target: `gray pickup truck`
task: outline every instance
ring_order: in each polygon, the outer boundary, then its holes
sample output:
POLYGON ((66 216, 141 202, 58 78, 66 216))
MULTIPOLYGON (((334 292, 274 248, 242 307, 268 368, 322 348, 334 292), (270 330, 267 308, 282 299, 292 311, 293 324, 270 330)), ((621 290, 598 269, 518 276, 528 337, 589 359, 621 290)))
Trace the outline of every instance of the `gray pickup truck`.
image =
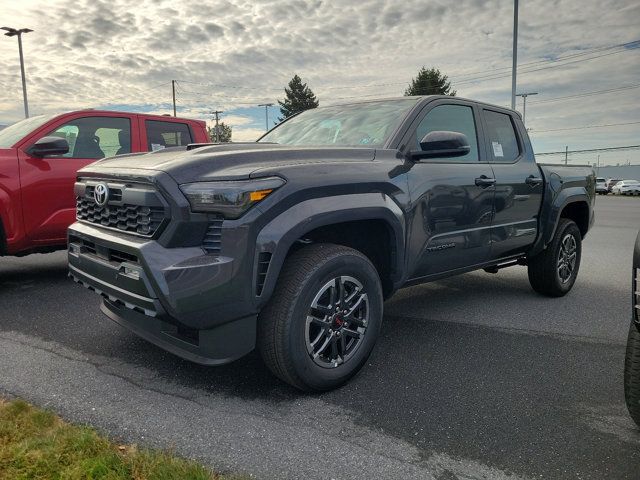
POLYGON ((461 98, 433 96, 395 98, 313 109, 286 120, 254 143, 187 146, 186 150, 169 149, 149 154, 120 156, 98 162, 80 171, 75 186, 78 221, 68 230, 70 276, 102 296, 102 310, 107 316, 158 346, 194 362, 213 366, 233 361, 257 347, 269 368, 281 379, 307 392, 331 389, 347 381, 362 368, 377 341, 383 316, 383 301, 400 288, 480 269, 494 273, 507 266, 526 265, 532 289, 547 296, 562 296, 572 288, 579 270, 582 241, 593 221, 595 178, 592 168, 539 165, 518 112, 461 98))

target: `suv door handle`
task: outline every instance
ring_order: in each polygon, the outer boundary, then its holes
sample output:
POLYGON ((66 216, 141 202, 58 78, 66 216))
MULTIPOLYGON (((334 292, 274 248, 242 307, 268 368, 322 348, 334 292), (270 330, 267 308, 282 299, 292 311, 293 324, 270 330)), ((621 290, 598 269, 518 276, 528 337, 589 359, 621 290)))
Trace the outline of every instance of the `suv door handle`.
POLYGON ((490 186, 495 185, 497 179, 488 177, 485 175, 481 175, 481 176, 475 179, 475 185, 478 186, 482 188, 486 188, 490 186))
POLYGON ((530 186, 533 187, 538 186, 536 185, 542 184, 543 180, 541 177, 535 177, 534 175, 530 175, 525 179, 525 183, 530 186))

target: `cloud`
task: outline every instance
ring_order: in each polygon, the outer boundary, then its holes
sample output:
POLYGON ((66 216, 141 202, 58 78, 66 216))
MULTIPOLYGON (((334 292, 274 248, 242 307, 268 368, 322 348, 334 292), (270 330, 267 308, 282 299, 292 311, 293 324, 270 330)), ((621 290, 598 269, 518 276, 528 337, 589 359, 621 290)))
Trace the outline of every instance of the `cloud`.
MULTIPOLYGON (((409 0, 403 2, 368 0, 334 2, 315 0, 186 0, 179 2, 147 0, 77 0, 71 8, 66 0, 25 0, 3 4, 3 22, 15 27, 28 26, 36 31, 24 36, 24 44, 30 104, 33 113, 115 105, 133 109, 164 110, 171 100, 170 80, 178 80, 177 102, 181 112, 205 119, 213 108, 243 117, 243 108, 282 98, 284 86, 296 72, 309 84, 323 104, 363 98, 400 95, 421 66, 436 66, 449 75, 459 95, 508 106, 510 99, 512 0, 469 0, 464 2, 409 0), (499 79, 487 74, 504 73, 499 79)), ((579 2, 532 0, 520 4, 519 91, 539 91, 527 106, 527 119, 536 150, 549 150, 563 144, 575 148, 637 143, 640 128, 581 130, 536 134, 537 130, 630 121, 640 118, 640 105, 635 100, 638 89, 580 99, 535 104, 543 99, 636 84, 640 73, 640 48, 589 60, 587 54, 562 67, 526 72, 526 65, 638 39, 639 4, 630 0, 586 0, 579 2)), ((21 86, 15 40, 0 36, 0 123, 18 120, 22 114, 21 86)), ((253 122, 235 125, 238 136, 258 133, 263 119, 258 108, 247 115, 253 122)))

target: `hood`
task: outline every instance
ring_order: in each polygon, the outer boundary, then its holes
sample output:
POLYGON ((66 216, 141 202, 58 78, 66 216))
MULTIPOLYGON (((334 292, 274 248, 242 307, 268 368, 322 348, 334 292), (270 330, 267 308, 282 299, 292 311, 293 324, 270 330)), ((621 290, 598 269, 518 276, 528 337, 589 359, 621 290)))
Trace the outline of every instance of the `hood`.
POLYGON ((273 167, 297 165, 308 163, 332 163, 372 161, 375 156, 375 148, 295 147, 264 143, 235 144, 231 143, 201 147, 192 150, 176 149, 167 149, 145 154, 123 155, 102 160, 94 163, 78 172, 110 173, 112 169, 122 170, 135 169, 139 174, 141 170, 163 171, 173 177, 179 184, 200 181, 227 179, 240 179, 249 178, 253 172, 265 167, 273 167))

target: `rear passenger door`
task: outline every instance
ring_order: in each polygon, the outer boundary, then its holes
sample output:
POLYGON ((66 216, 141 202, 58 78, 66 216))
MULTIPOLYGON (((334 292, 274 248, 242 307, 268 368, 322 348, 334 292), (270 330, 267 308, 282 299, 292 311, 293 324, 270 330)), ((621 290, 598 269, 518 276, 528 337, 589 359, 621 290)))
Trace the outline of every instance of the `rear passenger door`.
POLYGON ((491 235, 491 259, 498 259, 522 253, 535 241, 538 227, 538 216, 542 200, 543 184, 541 173, 535 161, 531 145, 523 124, 512 112, 505 110, 483 108, 482 113, 487 157, 491 163, 496 181, 495 198, 495 210, 491 235))
POLYGON ((486 160, 478 109, 474 103, 461 100, 438 100, 429 103, 417 117, 402 143, 410 150, 420 149, 420 141, 427 133, 435 131, 452 131, 464 134, 467 138, 471 148, 469 153, 461 157, 424 159, 414 163, 407 174, 408 185, 411 198, 409 252, 410 262, 415 268, 410 274, 411 279, 427 277, 480 264, 488 260, 490 252, 490 231, 493 212, 493 202, 494 192, 492 167, 486 160))
POLYGON ((142 145, 146 147, 146 151, 155 151, 170 147, 185 146, 193 142, 193 133, 188 124, 178 121, 174 121, 154 120, 141 118, 142 145))

